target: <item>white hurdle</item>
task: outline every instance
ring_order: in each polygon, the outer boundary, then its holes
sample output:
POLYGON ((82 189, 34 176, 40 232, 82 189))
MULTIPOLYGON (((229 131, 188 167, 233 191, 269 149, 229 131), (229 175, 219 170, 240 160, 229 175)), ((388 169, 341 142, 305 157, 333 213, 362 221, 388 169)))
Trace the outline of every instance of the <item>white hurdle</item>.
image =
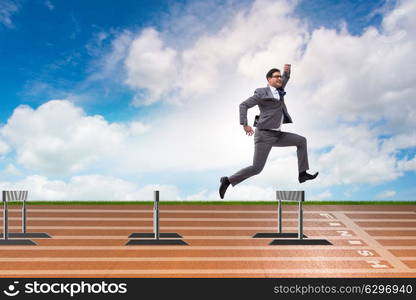
MULTIPOLYGON (((28 193, 28 191, 2 191, 3 213, 3 229, 2 240, 0 240, 0 245, 36 245, 36 243, 31 240, 27 239, 9 239, 12 237, 16 237, 14 233, 9 233, 8 215, 9 217, 8 205, 8 201, 12 200, 13 201, 26 201, 28 193)), ((22 224, 22 229, 25 233, 26 228, 26 224, 22 224)), ((25 213, 21 218, 25 217, 25 213)))
POLYGON ((332 245, 329 241, 322 239, 308 239, 306 235, 303 234, 303 203, 305 200, 305 191, 276 191, 276 197, 278 201, 278 232, 268 232, 258 233, 253 236, 253 238, 280 238, 272 241, 269 245, 332 245), (283 227, 282 216, 282 201, 294 201, 298 202, 298 232, 284 233, 282 227, 283 227))
MULTIPOLYGON (((8 237, 13 238, 51 238, 50 234, 45 233, 35 232, 27 232, 27 207, 26 203, 28 196, 28 191, 3 191, 4 195, 3 196, 3 201, 4 203, 6 198, 9 201, 22 201, 22 209, 21 213, 22 219, 22 232, 14 232, 8 233, 8 237)), ((6 206, 7 208, 7 203, 6 206)))
POLYGON ((187 245, 187 243, 180 239, 182 236, 176 233, 160 233, 160 221, 159 198, 159 191, 154 191, 153 221, 153 232, 137 233, 133 233, 129 236, 130 240, 128 241, 126 245, 187 245))

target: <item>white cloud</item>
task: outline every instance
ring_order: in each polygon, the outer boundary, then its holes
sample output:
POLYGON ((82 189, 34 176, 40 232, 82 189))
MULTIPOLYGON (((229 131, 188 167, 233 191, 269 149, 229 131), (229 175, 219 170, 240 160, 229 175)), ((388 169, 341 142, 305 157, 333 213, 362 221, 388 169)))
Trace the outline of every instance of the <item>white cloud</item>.
MULTIPOLYGON (((262 185, 258 185, 250 183, 246 183, 234 187, 230 186, 225 194, 224 201, 242 200, 245 201, 276 201, 276 190, 301 190, 293 186, 289 187, 285 185, 282 189, 280 184, 271 185, 267 186, 262 185)), ((218 200, 219 198, 218 190, 209 191, 207 190, 202 190, 201 192, 188 196, 185 200, 218 200)), ((308 190, 305 195, 305 200, 309 201, 326 200, 331 197, 332 197, 332 193, 328 190, 324 191, 320 193, 314 193, 308 190)))
POLYGON ((349 186, 347 190, 343 192, 344 197, 347 198, 351 198, 353 195, 355 193, 359 191, 360 191, 360 187, 357 185, 351 185, 353 186, 349 186))
POLYGON ((380 183, 395 179, 403 174, 396 167, 396 158, 394 153, 385 151, 380 147, 375 133, 370 130, 365 126, 355 126, 346 128, 339 128, 338 135, 343 138, 333 146, 334 147, 328 152, 321 154, 317 157, 317 167, 322 170, 320 177, 317 182, 322 186, 327 186, 341 184, 370 183, 380 183))
POLYGON ((398 169, 402 171, 416 171, 416 156, 414 156, 413 159, 408 160, 408 159, 405 158, 405 159, 398 161, 398 169))
POLYGON ((40 106, 35 110, 27 106, 20 106, 16 108, 6 125, 0 128, 0 135, 16 150, 17 162, 27 169, 44 174, 57 175, 64 175, 73 174, 93 167, 97 163, 102 164, 109 157, 113 157, 115 153, 120 153, 129 138, 133 139, 147 131, 149 127, 139 122, 134 122, 126 124, 109 123, 100 115, 88 116, 80 108, 65 100, 52 100, 40 106))
POLYGON ((77 176, 71 177, 68 182, 60 180, 50 180, 46 177, 37 175, 31 175, 15 183, 5 182, 0 182, 0 189, 5 190, 16 190, 23 189, 29 191, 29 200, 50 200, 54 201, 73 200, 124 200, 128 201, 133 200, 153 200, 153 190, 160 190, 160 200, 180 200, 179 190, 174 186, 170 185, 160 185, 156 184, 139 187, 134 183, 128 181, 113 177, 98 175, 77 176))
POLYGON ((384 199, 394 197, 396 195, 396 191, 392 190, 386 190, 376 195, 376 198, 379 199, 384 199))
POLYGON ((0 23, 9 28, 13 28, 14 27, 11 17, 12 19, 13 14, 17 13, 19 9, 19 7, 18 2, 10 0, 4 0, 0 1, 0 23))
POLYGON ((126 80, 126 84, 133 88, 144 88, 150 90, 150 97, 145 99, 144 104, 150 104, 154 102, 166 92, 175 87, 175 83, 178 76, 175 64, 176 56, 176 51, 163 45, 158 32, 151 28, 149 28, 142 31, 140 35, 132 42, 129 53, 125 61, 128 76, 126 80))
POLYGON ((412 148, 416 147, 416 133, 414 132, 405 133, 407 132, 403 133, 398 133, 398 134, 387 139, 382 143, 383 151, 389 152, 393 152, 397 149, 405 149, 412 148))
POLYGON ((138 136, 143 134, 150 130, 150 126, 148 125, 146 125, 140 122, 133 121, 128 124, 128 131, 131 136, 138 136))
POLYGON ((22 171, 18 169, 15 165, 11 164, 8 164, 4 169, 0 170, 0 178, 10 178, 10 176, 20 176, 24 175, 22 171))
MULTIPOLYGON (((276 193, 274 188, 270 187, 265 187, 249 184, 240 185, 233 187, 229 187, 224 198, 224 201, 242 200, 253 201, 261 201, 276 200, 276 193)), ((209 200, 218 200, 219 198, 218 190, 210 191, 204 190, 200 192, 189 196, 185 200, 202 200, 200 201, 209 200)))
MULTIPOLYGON (((224 199, 237 200, 254 200, 261 201, 272 200, 276 200, 276 189, 270 187, 266 187, 258 186, 251 184, 245 184, 237 186, 231 188, 231 186, 228 191, 224 199)), ((218 197, 218 190, 213 196, 214 199, 218 197)))
POLYGON ((123 65, 133 39, 132 32, 126 30, 119 32, 110 29, 110 32, 101 31, 95 34, 93 38, 87 43, 86 48, 91 55, 96 55, 100 58, 93 62, 90 68, 91 74, 87 80, 87 81, 106 80, 112 80, 118 82, 122 82, 126 77, 123 73, 122 67, 123 65), (111 41, 110 50, 108 53, 103 54, 103 49, 105 49, 103 42, 115 35, 117 36, 111 41))
MULTIPOLYGON (((415 147, 416 108, 412 101, 416 95, 416 28, 413 16, 416 10, 415 1, 399 1, 396 8, 385 15, 380 30, 370 26, 362 35, 353 36, 344 29, 340 31, 322 28, 309 32, 306 26, 292 14, 297 2, 263 0, 254 2, 249 8, 231 10, 228 22, 223 22, 219 28, 206 34, 198 29, 199 36, 192 35, 192 41, 176 47, 172 41, 175 37, 148 27, 136 35, 128 31, 121 33, 113 42, 111 52, 103 57, 102 69, 91 78, 104 79, 121 70, 125 71, 123 82, 138 92, 133 104, 151 104, 157 101, 168 103, 149 118, 149 123, 127 124, 110 123, 100 116, 87 116, 77 107, 51 101, 36 110, 25 107, 18 108, 2 131, 4 140, 16 149, 19 163, 37 172, 73 174, 99 164, 115 172, 124 174, 154 172, 224 170, 230 174, 252 163, 253 139, 244 135, 238 120, 238 104, 251 95, 255 88, 266 85, 264 77, 267 69, 292 62, 293 72, 287 90, 286 102, 295 124, 283 126, 283 130, 299 133, 308 138, 311 169, 321 171, 317 180, 301 187, 344 185, 366 183, 377 184, 398 178, 414 164, 410 161, 401 160, 396 156, 400 150, 415 147), (40 113, 48 108, 49 113, 40 113)), ((295 147, 285 149, 273 149, 263 173, 232 189, 227 197, 269 199, 273 198, 271 187, 298 188, 295 147)), ((200 28, 198 18, 188 18, 184 31, 193 26, 200 28)), ((203 196, 217 198, 217 192, 204 191, 188 197, 203 196)), ((249 111, 249 120, 253 119, 256 108, 249 111)))
POLYGON ((10 148, 5 142, 0 139, 0 157, 8 152, 9 152, 10 148))
MULTIPOLYGON (((407 8, 405 14, 399 14, 401 21, 391 22, 387 29, 377 30, 371 27, 361 36, 353 36, 345 31, 338 32, 322 28, 309 35, 297 20, 290 19, 290 5, 280 10, 285 2, 274 2, 270 10, 262 10, 262 4, 255 4, 249 13, 239 15, 232 20, 229 25, 213 36, 201 37, 192 48, 183 51, 181 69, 186 79, 186 70, 192 70, 192 61, 200 72, 182 83, 182 97, 189 91, 193 92, 195 105, 190 102, 177 113, 160 122, 160 128, 170 127, 174 130, 166 132, 151 142, 180 140, 184 132, 196 138, 195 142, 200 148, 182 142, 171 150, 175 153, 195 153, 203 157, 226 157, 222 164, 235 167, 251 160, 252 145, 241 137, 241 131, 238 127, 237 104, 250 94, 250 90, 261 84, 259 80, 272 61, 293 61, 294 71, 288 86, 287 102, 296 124, 287 126, 285 130, 298 132, 308 137, 312 169, 321 169, 317 184, 324 186, 358 183, 380 183, 395 179, 402 175, 401 170, 396 168, 397 150, 414 146, 415 107, 408 101, 416 95, 414 84, 416 68, 396 69, 413 61, 415 45, 411 38, 413 29, 405 25, 415 7, 407 8), (391 35, 403 31, 407 32, 393 43, 387 42, 391 35), (331 147, 329 152, 321 154, 312 151, 324 147, 331 147), (266 17, 270 11, 277 15, 269 25, 266 17), (378 136, 387 134, 393 136, 384 140, 381 148, 378 136), (259 19, 268 30, 262 31, 255 24, 259 19), (187 123, 180 122, 181 118, 187 118, 187 123), (214 138, 210 138, 212 131, 216 133, 214 138), (221 136, 227 136, 227 140, 222 140, 221 136), (251 30, 260 34, 250 34, 251 30), (372 125, 382 120, 382 124, 372 125), (234 152, 234 157, 226 155, 234 152), (254 37, 247 41, 246 36, 254 37), (303 46, 306 51, 301 55, 303 46)), ((275 182, 290 184, 287 180, 296 181, 296 174, 288 176, 280 170, 292 170, 296 168, 292 147, 292 155, 287 155, 273 168, 273 158, 283 154, 281 149, 273 149, 264 173, 254 179, 256 183, 266 185, 275 182), (279 169, 278 165, 287 167, 279 169)), ((186 158, 179 156, 178 161, 185 162, 186 158)), ((221 164, 210 161, 212 166, 221 164)))
POLYGON ((309 200, 315 201, 326 200, 332 196, 332 193, 329 191, 324 191, 324 192, 316 194, 314 194, 309 197, 311 199, 309 200))
MULTIPOLYGON (((103 43, 110 37, 110 34, 104 31, 100 31, 92 34, 92 38, 88 41, 85 47, 87 50, 89 55, 93 56, 97 56, 101 54, 102 54, 103 43)), ((112 49, 112 53, 116 53, 115 48, 112 49)), ((108 59, 108 60, 109 62, 114 60, 108 59)), ((114 45, 115 41, 113 41, 114 45)))
MULTIPOLYGON (((297 21, 289 16, 294 7, 293 3, 282 1, 257 1, 249 11, 237 10, 230 14, 230 21, 222 27, 214 34, 201 34, 189 48, 175 50, 166 46, 162 38, 162 34, 151 28, 144 29, 133 42, 126 60, 126 66, 128 77, 126 81, 129 86, 148 89, 151 95, 150 100, 145 98, 145 103, 151 103, 157 100, 171 101, 176 95, 172 93, 179 89, 180 103, 190 99, 195 101, 202 96, 211 95, 213 90, 220 92, 225 88, 228 92, 231 88, 235 91, 235 85, 231 82, 234 78, 240 81, 238 86, 243 87, 250 81, 241 81, 243 75, 250 79, 256 78, 257 82, 265 82, 256 75, 264 76, 265 70, 270 67, 270 61, 276 61, 275 53, 279 53, 279 61, 291 60, 296 56, 298 47, 302 46, 305 28, 299 26, 297 21), (163 74, 171 74, 166 78, 163 74)), ((198 26, 198 20, 196 24, 189 24, 185 31, 198 26)))

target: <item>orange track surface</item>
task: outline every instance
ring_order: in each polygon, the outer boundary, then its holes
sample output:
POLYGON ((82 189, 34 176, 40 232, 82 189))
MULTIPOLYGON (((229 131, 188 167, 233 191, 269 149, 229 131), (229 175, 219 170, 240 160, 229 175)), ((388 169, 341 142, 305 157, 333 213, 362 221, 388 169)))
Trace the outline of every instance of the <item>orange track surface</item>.
MULTIPOLYGON (((270 239, 252 239, 256 232, 275 232, 277 228, 276 206, 270 205, 160 205, 161 232, 177 232, 188 245, 172 246, 125 246, 130 234, 134 232, 152 232, 152 207, 141 205, 87 205, 70 206, 52 205, 35 205, 28 208, 28 232, 48 232, 52 239, 31 239, 38 244, 34 246, 20 246, 0 245, 0 277, 416 277, 416 205, 304 206, 304 233, 310 238, 327 239, 334 245, 320 246, 269 246, 270 239)), ((283 206, 283 231, 297 232, 297 206, 283 206)), ((11 232, 18 232, 21 226, 20 210, 14 206, 9 211, 9 227, 11 232)))

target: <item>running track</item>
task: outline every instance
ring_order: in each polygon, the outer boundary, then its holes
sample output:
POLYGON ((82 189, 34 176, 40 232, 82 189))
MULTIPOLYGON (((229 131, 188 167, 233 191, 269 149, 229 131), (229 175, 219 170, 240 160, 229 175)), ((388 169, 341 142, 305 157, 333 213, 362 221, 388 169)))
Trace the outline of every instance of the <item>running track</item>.
MULTIPOLYGON (((152 207, 145 205, 75 205, 71 206, 53 205, 30 205, 28 209, 28 232, 46 232, 51 235, 52 239, 34 239, 36 246, 0 246, 0 277, 416 277, 416 205, 314 205, 304 205, 304 233, 310 238, 327 238, 333 245, 326 246, 269 246, 270 239, 252 239, 252 235, 258 232, 276 232, 276 205, 160 205, 161 232, 176 232, 182 235, 188 246, 125 246, 131 232, 152 232, 152 207)), ((283 230, 293 232, 297 231, 297 206, 283 206, 283 230)), ((9 209, 9 227, 11 232, 20 231, 20 210, 15 205, 9 209)))

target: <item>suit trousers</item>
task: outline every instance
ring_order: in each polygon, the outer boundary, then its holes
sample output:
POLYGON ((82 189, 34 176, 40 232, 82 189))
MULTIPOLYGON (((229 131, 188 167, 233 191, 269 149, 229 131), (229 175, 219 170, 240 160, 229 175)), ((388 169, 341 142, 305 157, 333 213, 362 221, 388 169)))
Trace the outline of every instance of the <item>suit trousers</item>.
POLYGON ((252 165, 242 169, 234 174, 228 177, 230 183, 234 186, 239 183, 252 176, 259 174, 263 169, 270 151, 272 147, 278 147, 297 146, 297 156, 299 173, 309 169, 307 150, 307 141, 305 137, 293 133, 280 131, 264 130, 256 129, 254 137, 255 148, 254 152, 253 163, 252 165))

